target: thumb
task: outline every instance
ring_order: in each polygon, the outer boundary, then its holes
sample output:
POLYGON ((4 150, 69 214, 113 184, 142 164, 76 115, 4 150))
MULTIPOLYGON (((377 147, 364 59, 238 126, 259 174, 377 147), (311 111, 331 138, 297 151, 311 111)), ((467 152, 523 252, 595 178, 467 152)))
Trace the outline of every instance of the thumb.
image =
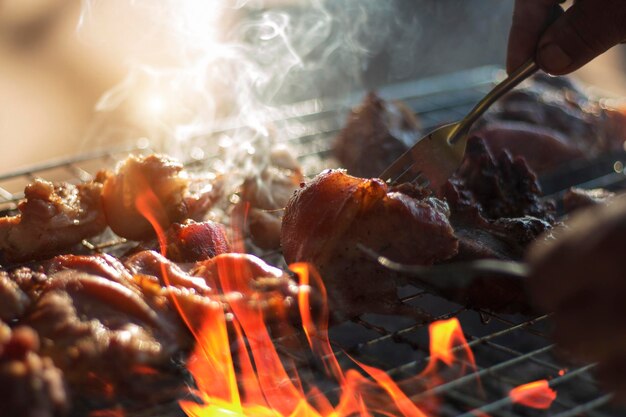
POLYGON ((579 0, 545 31, 538 44, 536 60, 539 66, 545 71, 554 75, 567 74, 581 67, 613 46, 626 39, 626 0, 579 0))

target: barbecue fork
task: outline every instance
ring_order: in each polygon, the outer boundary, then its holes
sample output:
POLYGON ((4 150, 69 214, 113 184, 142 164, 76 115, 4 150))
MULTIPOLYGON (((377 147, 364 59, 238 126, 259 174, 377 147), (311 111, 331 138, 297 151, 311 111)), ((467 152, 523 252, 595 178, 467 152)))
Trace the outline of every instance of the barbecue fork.
POLYGON ((505 94, 534 73, 539 69, 534 59, 530 59, 496 86, 460 121, 439 127, 421 139, 393 163, 380 175, 381 179, 391 183, 413 182, 436 191, 448 180, 461 164, 465 151, 470 129, 476 120, 495 102, 505 94))

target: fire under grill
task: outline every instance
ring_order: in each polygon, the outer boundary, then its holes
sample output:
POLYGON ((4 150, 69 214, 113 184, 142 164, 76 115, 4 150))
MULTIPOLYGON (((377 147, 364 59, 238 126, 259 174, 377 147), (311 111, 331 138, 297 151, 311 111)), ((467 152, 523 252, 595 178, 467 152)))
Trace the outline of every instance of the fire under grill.
MULTIPOLYGON (((458 318, 476 361, 477 371, 424 390, 416 384, 414 392, 407 392, 417 402, 434 396, 440 399, 438 415, 472 417, 485 415, 506 417, 523 416, 542 416, 565 417, 581 416, 602 417, 626 415, 626 410, 611 404, 612 394, 601 391, 592 375, 594 365, 573 365, 562 362, 549 338, 550 315, 531 317, 519 315, 503 315, 469 309, 409 285, 397 289, 403 303, 421 308, 437 319, 458 318), (508 394, 513 387, 540 379, 546 379, 559 395, 548 412, 513 404, 508 394), (477 376, 483 386, 477 390, 477 376)), ((342 367, 354 367, 347 355, 367 364, 383 369, 396 381, 417 375, 427 365, 429 357, 428 324, 417 324, 410 318, 365 314, 332 326, 329 331, 334 350, 342 367)), ((489 89, 495 79, 503 75, 497 69, 489 67, 398 85, 387 86, 378 90, 383 98, 404 100, 418 115, 425 130, 441 123, 459 119, 489 89)), ((278 137, 285 139, 297 153, 308 175, 336 165, 330 155, 331 140, 344 123, 347 107, 328 100, 313 100, 285 108, 284 114, 274 122, 278 137)), ((4 212, 13 210, 26 183, 38 176, 53 181, 79 182, 87 180, 99 169, 112 166, 130 152, 147 153, 151 149, 140 145, 129 148, 91 152, 0 175, 0 209, 4 212)), ((605 156, 589 161, 568 165, 543 178, 542 185, 549 198, 556 197, 570 186, 579 186, 584 188, 605 187, 613 190, 626 188, 626 177, 622 169, 626 153, 605 156)), ((276 339, 277 350, 298 370, 305 384, 311 381, 332 399, 336 386, 325 377, 321 363, 308 354, 290 349, 286 340, 276 339)), ((124 241, 112 236, 82 242, 87 252, 115 252, 124 247, 124 241)), ((132 416, 184 416, 176 404, 164 404, 128 413, 132 416)), ((190 170, 203 169, 211 164, 211 156, 197 159, 190 158, 186 164, 190 170)), ((361 96, 355 96, 349 105, 357 103, 361 96)), ((267 253, 265 257, 275 258, 276 253, 267 253)))

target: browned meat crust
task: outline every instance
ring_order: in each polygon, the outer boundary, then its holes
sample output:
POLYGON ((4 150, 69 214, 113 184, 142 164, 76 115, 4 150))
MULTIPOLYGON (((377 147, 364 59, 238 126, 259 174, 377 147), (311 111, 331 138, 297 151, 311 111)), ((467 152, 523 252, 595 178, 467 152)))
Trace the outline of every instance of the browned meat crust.
MULTIPOLYGON (((429 196, 429 191, 404 183, 390 190, 380 180, 355 178, 338 171, 323 172, 298 191, 287 207, 283 223, 282 241, 285 258, 288 262, 309 261, 319 268, 338 307, 359 315, 358 305, 366 305, 369 311, 392 312, 395 300, 395 274, 370 262, 357 245, 363 245, 397 262, 407 264, 430 265, 434 263, 467 261, 486 258, 521 260, 529 244, 545 231, 550 230, 554 221, 554 204, 544 201, 536 178, 522 158, 514 158, 504 151, 495 159, 479 137, 469 140, 466 156, 457 173, 442 189, 440 199, 429 196)), ((499 311, 521 311, 529 309, 521 280, 495 279, 475 280, 476 285, 461 292, 451 291, 442 294, 465 305, 499 311)))
POLYGON ((390 103, 383 100, 374 93, 369 93, 361 105, 352 110, 344 127, 334 142, 333 151, 335 156, 348 171, 351 175, 368 178, 380 176, 384 169, 420 138, 419 124, 410 110, 401 103, 390 103))
POLYGON ((163 229, 175 222, 181 222, 188 218, 199 220, 204 216, 219 193, 219 187, 194 195, 189 192, 190 179, 180 163, 163 155, 151 155, 143 157, 131 156, 118 166, 115 174, 108 177, 103 188, 103 206, 107 223, 117 235, 133 240, 143 240, 154 236, 154 229, 139 209, 137 204, 150 206, 163 229))
POLYGON ((54 185, 38 178, 25 187, 25 200, 18 205, 19 215, 0 218, 0 251, 5 262, 18 262, 36 258, 41 259, 70 248, 85 238, 100 234, 107 226, 101 203, 102 178, 98 177, 95 181, 85 184, 75 185, 64 183, 54 185))
POLYGON ((367 180, 350 176, 339 170, 329 170, 320 174, 297 192, 287 206, 283 222, 281 241, 285 258, 288 263, 305 261, 314 264, 319 270, 329 290, 333 308, 348 315, 359 314, 364 311, 385 312, 399 311, 395 283, 389 279, 389 272, 372 261, 357 245, 363 245, 398 262, 421 265, 429 265, 449 258, 456 254, 458 244, 448 220, 449 211, 446 204, 438 199, 428 197, 419 199, 399 191, 390 191, 385 183, 376 179, 367 180))
POLYGON ((35 417, 51 417, 65 415, 69 408, 68 396, 61 372, 49 357, 42 356, 40 352, 40 341, 38 335, 31 328, 23 326, 11 329, 4 323, 0 321, 0 388, 0 401, 3 415, 12 416, 35 417))
POLYGON ((75 185, 65 183, 53 184, 38 178, 25 187, 25 200, 18 205, 19 215, 0 218, 0 259, 6 263, 13 263, 43 259, 67 251, 84 239, 100 234, 108 226, 119 235, 128 239, 141 240, 155 236, 151 225, 137 208, 138 201, 149 205, 163 228, 167 228, 170 224, 188 219, 202 219, 220 195, 221 189, 219 181, 197 193, 190 191, 190 180, 179 163, 162 155, 150 155, 143 157, 130 157, 120 165, 115 173, 99 172, 94 180, 83 184, 75 185))
MULTIPOLYGON (((14 414, 32 416, 60 416, 62 411, 71 410, 71 415, 87 415, 90 410, 110 407, 118 403, 133 404, 172 401, 180 397, 186 388, 182 368, 171 360, 185 357, 195 343, 186 324, 199 328, 205 316, 216 308, 231 311, 233 303, 246 304, 265 313, 269 321, 284 322, 285 317, 295 322, 299 287, 287 274, 250 255, 238 254, 221 254, 211 259, 203 258, 202 262, 177 264, 152 251, 141 251, 121 260, 105 255, 61 255, 40 265, 41 273, 24 267, 10 272, 0 272, 0 382, 3 386, 11 382, 15 391, 3 389, 0 396, 11 410, 27 410, 32 396, 33 410, 43 414, 14 414), (28 343, 21 343, 19 326, 26 327, 28 343), (12 329, 2 323, 10 323, 12 329)), ((197 232, 198 228, 191 228, 188 233, 197 232)))
POLYGON ((192 220, 188 220, 183 223, 175 223, 171 225, 167 232, 167 257, 175 262, 194 262, 212 258, 220 254, 230 252, 230 245, 226 233, 225 227, 218 223, 212 221, 196 222, 192 220))

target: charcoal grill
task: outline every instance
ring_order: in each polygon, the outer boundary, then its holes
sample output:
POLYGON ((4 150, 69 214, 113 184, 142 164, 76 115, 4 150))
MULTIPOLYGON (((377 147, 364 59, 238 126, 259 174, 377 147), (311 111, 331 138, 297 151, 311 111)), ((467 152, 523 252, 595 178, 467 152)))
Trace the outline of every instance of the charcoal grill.
MULTIPOLYGON (((426 390, 409 394, 416 400, 437 394, 442 398, 439 415, 473 417, 480 411, 489 415, 506 417, 535 416, 569 417, 578 416, 603 417, 626 415, 626 409, 611 405, 612 394, 601 391, 591 374, 595 365, 574 366, 561 362, 549 338, 550 315, 531 317, 519 315, 504 315, 468 309, 411 286, 397 288, 402 302, 422 308, 438 319, 458 317, 476 359, 477 371, 426 390), (558 391, 558 398, 547 412, 512 404, 507 395, 510 389, 521 384, 544 378, 558 391), (476 376, 482 379, 484 395, 476 395, 476 376)), ((330 336, 340 362, 349 365, 345 352, 363 362, 383 369, 396 380, 416 375, 428 362, 428 333, 426 324, 416 324, 409 318, 365 314, 331 327, 330 336)), ((463 116, 504 72, 496 68, 486 67, 443 76, 380 88, 379 93, 385 99, 402 99, 418 114, 425 130, 463 116)), ((363 94, 356 94, 345 101, 313 100, 286 107, 274 122, 279 135, 295 149, 308 173, 314 174, 335 164, 330 155, 331 140, 344 123, 347 109, 361 100, 363 94)), ((151 152, 143 139, 129 148, 101 150, 55 161, 0 175, 0 211, 11 211, 22 196, 24 185, 36 177, 74 182, 88 180, 95 171, 114 164, 132 152, 151 152)), ((576 185, 585 188, 602 186, 611 189, 626 189, 626 175, 622 172, 626 154, 618 153, 600 157, 593 161, 579 162, 561 168, 541 180, 549 198, 559 195, 570 186, 576 185)), ((333 390, 332 384, 325 384, 312 359, 283 348, 278 344, 281 352, 319 381, 318 385, 333 390)), ((83 241, 87 251, 113 251, 125 242, 113 236, 83 241)), ((167 404, 132 414, 137 416, 182 415, 175 404, 167 404)), ((186 164, 188 168, 207 166, 211 156, 198 159, 190 158, 186 164)))

